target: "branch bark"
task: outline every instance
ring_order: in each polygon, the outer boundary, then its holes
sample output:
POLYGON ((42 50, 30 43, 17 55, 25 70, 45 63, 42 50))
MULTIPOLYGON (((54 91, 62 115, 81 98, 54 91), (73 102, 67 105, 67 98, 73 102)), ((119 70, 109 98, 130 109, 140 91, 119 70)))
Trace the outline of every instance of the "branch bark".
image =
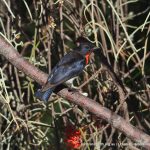
MULTIPOLYGON (((137 143, 137 145, 141 146, 149 150, 150 150, 150 136, 146 134, 142 131, 131 125, 131 124, 121 117, 108 109, 100 105, 100 104, 89 98, 84 96, 77 92, 68 91, 68 89, 66 88, 57 93, 57 94, 71 102, 80 106, 94 114, 98 117, 102 119, 103 119, 109 123, 115 128, 123 133, 129 138, 137 143)), ((35 67, 27 61, 18 53, 14 47, 7 42, 4 38, 0 36, 0 54, 4 56, 10 63, 23 72, 28 76, 37 82, 42 85, 46 82, 48 75, 44 73, 35 67)))

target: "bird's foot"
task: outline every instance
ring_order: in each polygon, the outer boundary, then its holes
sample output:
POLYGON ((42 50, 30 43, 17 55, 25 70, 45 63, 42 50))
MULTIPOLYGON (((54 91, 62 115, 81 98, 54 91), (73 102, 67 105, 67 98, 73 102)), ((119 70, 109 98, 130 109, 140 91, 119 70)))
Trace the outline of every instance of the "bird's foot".
POLYGON ((80 89, 72 87, 67 90, 70 92, 80 92, 80 89))

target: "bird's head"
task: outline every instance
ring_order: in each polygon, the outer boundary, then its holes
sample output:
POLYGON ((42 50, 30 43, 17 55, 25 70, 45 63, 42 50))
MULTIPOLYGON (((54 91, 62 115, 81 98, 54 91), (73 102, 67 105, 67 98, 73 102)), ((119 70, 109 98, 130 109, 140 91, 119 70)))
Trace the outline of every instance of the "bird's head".
POLYGON ((79 37, 78 39, 77 37, 76 43, 77 47, 76 51, 77 50, 83 55, 85 55, 94 51, 94 49, 98 48, 96 47, 95 46, 95 45, 85 38, 83 37, 79 37))

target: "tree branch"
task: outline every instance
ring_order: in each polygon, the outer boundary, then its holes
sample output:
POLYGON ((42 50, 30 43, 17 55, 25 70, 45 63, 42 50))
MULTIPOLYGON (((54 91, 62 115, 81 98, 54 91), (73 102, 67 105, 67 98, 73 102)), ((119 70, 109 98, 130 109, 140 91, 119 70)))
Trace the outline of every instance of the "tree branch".
MULTIPOLYGON (((84 96, 77 92, 71 92, 67 90, 66 88, 58 92, 59 95, 64 98, 71 102, 80 106, 94 114, 98 117, 102 119, 103 119, 109 123, 115 128, 122 132, 123 133, 129 138, 134 141, 137 142, 138 145, 143 147, 147 149, 150 149, 150 136, 149 136, 135 127, 118 115, 112 112, 108 109, 102 106, 98 103, 89 98, 84 96)), ((23 72, 28 76, 37 82, 42 85, 46 82, 48 75, 44 73, 35 67, 27 61, 17 52, 15 48, 10 45, 4 38, 0 36, 0 54, 4 56, 10 63, 23 72)))

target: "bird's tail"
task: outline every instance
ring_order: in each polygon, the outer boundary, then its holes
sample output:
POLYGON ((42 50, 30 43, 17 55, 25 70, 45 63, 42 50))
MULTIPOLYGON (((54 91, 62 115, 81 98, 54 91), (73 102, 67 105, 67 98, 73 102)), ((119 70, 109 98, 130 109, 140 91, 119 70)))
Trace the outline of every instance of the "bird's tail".
POLYGON ((48 89, 48 90, 43 92, 40 90, 39 90, 34 94, 36 98, 37 98, 46 102, 47 102, 54 89, 50 89, 52 88, 48 89))

